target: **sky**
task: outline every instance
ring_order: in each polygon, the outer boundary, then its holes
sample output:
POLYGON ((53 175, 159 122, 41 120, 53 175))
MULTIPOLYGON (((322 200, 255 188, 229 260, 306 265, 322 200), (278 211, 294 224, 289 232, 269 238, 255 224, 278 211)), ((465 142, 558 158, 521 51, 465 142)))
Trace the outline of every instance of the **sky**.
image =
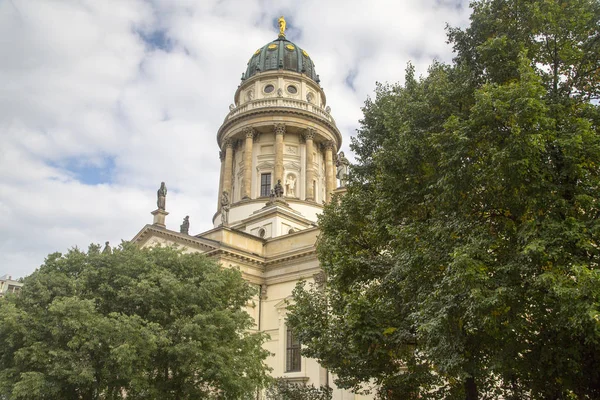
POLYGON ((450 63, 453 49, 446 42, 446 25, 467 27, 470 11, 467 1, 453 0, 129 0, 0 0, 0 273, 20 277, 33 273, 50 253, 67 251, 76 246, 84 250, 91 243, 118 245, 123 240, 131 240, 152 218, 150 212, 156 209, 156 192, 162 180, 167 184, 167 229, 178 230, 184 216, 190 215, 190 235, 212 228, 212 217, 216 210, 220 163, 215 135, 226 114, 246 65, 255 50, 278 37, 277 19, 281 14, 287 18, 287 38, 310 53, 344 142, 342 148, 352 160, 349 144, 362 116, 361 108, 377 82, 402 83, 407 63, 411 62, 422 76, 434 59, 450 63))

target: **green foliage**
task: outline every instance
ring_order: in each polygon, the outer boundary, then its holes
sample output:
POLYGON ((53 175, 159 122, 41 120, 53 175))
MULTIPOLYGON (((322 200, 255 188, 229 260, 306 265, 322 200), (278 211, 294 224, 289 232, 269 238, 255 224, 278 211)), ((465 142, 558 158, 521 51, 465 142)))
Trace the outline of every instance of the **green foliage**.
POLYGON ((253 293, 237 270, 225 269, 200 254, 184 254, 172 248, 140 249, 131 244, 125 243, 110 254, 100 253, 98 246, 92 245, 87 253, 74 249, 65 254, 51 254, 40 268, 26 279, 20 295, 0 300, 0 393, 0 399, 48 400, 55 399, 130 399, 231 399, 252 395, 267 382, 266 367, 263 361, 268 354, 262 349, 264 335, 248 333, 253 324, 251 317, 243 310, 253 293))
POLYGON ((319 258, 328 278, 325 288, 297 286, 289 322, 305 346, 304 355, 315 358, 337 375, 337 385, 355 389, 374 381, 383 399, 468 399, 491 398, 524 399, 600 399, 600 109, 589 100, 598 98, 600 62, 599 3, 591 0, 529 2, 516 0, 474 1, 470 28, 448 31, 457 54, 453 65, 433 64, 427 76, 417 79, 409 65, 404 85, 377 85, 375 98, 366 101, 361 127, 351 145, 357 156, 346 195, 328 204, 320 220, 319 258))
POLYGON ((285 379, 279 378, 274 381, 272 385, 267 388, 267 400, 332 400, 332 389, 329 387, 321 387, 317 388, 312 385, 307 386, 302 384, 294 383, 286 381, 285 379))

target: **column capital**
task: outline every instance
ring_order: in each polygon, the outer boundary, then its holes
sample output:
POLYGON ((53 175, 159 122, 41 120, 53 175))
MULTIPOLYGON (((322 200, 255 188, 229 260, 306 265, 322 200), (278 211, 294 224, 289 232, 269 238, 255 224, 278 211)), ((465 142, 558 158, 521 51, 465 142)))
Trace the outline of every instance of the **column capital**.
POLYGON ((334 141, 328 140, 330 141, 326 141, 320 144, 324 150, 330 150, 334 151, 335 149, 335 145, 334 141))
POLYGON ((224 161, 225 157, 225 151, 221 150, 220 152, 219 150, 219 157, 220 161, 224 161))
POLYGON ((316 129, 312 128, 307 128, 302 135, 305 140, 313 140, 316 135, 316 129))
POLYGON ((256 131, 254 128, 250 127, 245 127, 242 131, 244 134, 246 138, 250 138, 254 139, 256 136, 256 131))
POLYGON ((284 135, 286 132, 286 125, 282 123, 279 123, 274 125, 273 129, 276 135, 284 135))
POLYGON ((233 148, 235 143, 234 144, 234 140, 230 139, 226 139, 223 143, 223 147, 226 148, 233 148))

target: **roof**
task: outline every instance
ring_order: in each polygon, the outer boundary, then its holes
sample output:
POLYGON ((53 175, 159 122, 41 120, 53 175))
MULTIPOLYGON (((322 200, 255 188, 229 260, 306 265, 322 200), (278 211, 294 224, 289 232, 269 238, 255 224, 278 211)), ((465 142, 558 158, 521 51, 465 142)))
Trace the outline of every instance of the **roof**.
POLYGON ((242 76, 243 81, 263 71, 272 70, 287 70, 302 73, 316 82, 320 82, 319 76, 316 74, 314 64, 307 52, 288 40, 281 34, 277 39, 269 43, 258 49, 250 59, 246 71, 242 76))

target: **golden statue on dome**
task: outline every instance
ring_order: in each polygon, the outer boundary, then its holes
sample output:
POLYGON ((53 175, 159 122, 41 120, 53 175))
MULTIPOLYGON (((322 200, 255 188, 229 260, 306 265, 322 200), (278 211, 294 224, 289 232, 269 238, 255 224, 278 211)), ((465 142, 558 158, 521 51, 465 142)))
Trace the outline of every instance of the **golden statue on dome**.
POLYGON ((280 30, 279 36, 281 37, 285 37, 286 23, 284 16, 281 16, 278 20, 278 22, 280 30))

